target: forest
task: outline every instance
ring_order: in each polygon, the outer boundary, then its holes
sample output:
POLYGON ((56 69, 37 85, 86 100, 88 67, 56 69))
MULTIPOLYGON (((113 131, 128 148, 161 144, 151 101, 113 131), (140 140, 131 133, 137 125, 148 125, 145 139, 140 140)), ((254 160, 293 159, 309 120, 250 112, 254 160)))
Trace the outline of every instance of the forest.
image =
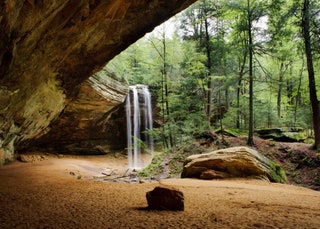
POLYGON ((166 149, 174 149, 186 143, 205 130, 230 130, 247 135, 247 144, 252 147, 255 143, 253 137, 256 130, 270 128, 302 128, 312 140, 315 149, 320 149, 320 125, 319 102, 320 38, 320 1, 313 0, 200 0, 129 47, 110 62, 97 74, 104 75, 106 71, 112 71, 118 79, 130 85, 139 84, 148 85, 156 102, 153 108, 160 113, 156 120, 157 125, 151 134, 166 149))

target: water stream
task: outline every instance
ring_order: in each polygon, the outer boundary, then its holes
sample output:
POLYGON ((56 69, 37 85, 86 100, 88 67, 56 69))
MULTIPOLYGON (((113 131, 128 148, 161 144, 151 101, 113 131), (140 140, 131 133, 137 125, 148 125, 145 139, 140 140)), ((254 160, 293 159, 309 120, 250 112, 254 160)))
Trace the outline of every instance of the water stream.
POLYGON ((142 168, 146 166, 143 162, 141 155, 141 153, 147 153, 153 154, 154 150, 154 142, 152 136, 148 134, 148 130, 152 130, 153 128, 152 110, 151 95, 149 91, 148 86, 139 84, 138 85, 130 86, 129 88, 129 92, 126 99, 126 107, 127 129, 127 138, 128 160, 128 167, 131 169, 138 169, 142 168))

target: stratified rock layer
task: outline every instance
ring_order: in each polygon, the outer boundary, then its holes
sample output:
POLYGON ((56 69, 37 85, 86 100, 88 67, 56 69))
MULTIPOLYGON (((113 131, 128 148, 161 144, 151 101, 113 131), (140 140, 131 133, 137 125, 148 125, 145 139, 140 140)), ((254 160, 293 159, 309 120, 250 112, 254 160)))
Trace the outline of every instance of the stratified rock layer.
POLYGON ((81 84, 79 92, 75 99, 68 103, 60 115, 58 119, 54 121, 50 124, 48 133, 39 138, 28 141, 26 145, 22 144, 17 148, 24 151, 28 150, 37 151, 42 150, 50 152, 80 154, 105 154, 115 150, 124 149, 126 146, 126 121, 124 103, 128 90, 127 85, 119 82, 108 76, 103 77, 95 75, 81 84))
POLYGON ((49 131, 48 127, 52 121, 57 119, 67 103, 73 99, 78 93, 81 83, 103 67, 108 61, 157 25, 188 6, 196 0, 169 1, 161 0, 141 0, 137 1, 121 0, 106 1, 94 0, 59 0, 55 1, 12 0, 0 2, 0 140, 0 164, 13 159, 14 147, 27 142, 31 139, 37 138, 49 131))
POLYGON ((192 177, 210 180, 211 179, 240 178, 257 178, 280 183, 286 183, 286 175, 281 167, 251 148, 245 147, 231 147, 233 148, 221 149, 208 153, 189 156, 185 161, 183 171, 181 177, 183 178, 192 177))

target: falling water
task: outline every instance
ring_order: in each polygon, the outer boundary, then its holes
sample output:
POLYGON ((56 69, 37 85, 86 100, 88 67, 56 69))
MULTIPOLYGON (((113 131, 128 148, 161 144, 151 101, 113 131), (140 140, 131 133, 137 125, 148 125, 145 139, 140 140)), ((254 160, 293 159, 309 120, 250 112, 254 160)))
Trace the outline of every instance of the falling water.
POLYGON ((151 101, 151 95, 146 85, 136 85, 129 87, 129 92, 126 101, 127 132, 128 161, 129 168, 139 169, 143 167, 141 156, 141 133, 144 133, 144 142, 149 149, 152 155, 154 150, 153 138, 145 130, 152 130, 153 128, 152 110, 151 101))
MULTIPOLYGON (((151 95, 149 91, 147 86, 146 86, 142 88, 144 96, 144 113, 145 129, 149 130, 153 130, 153 125, 152 110, 151 99, 151 95)), ((154 151, 154 143, 152 135, 145 133, 145 137, 147 145, 149 149, 153 154, 154 151)))

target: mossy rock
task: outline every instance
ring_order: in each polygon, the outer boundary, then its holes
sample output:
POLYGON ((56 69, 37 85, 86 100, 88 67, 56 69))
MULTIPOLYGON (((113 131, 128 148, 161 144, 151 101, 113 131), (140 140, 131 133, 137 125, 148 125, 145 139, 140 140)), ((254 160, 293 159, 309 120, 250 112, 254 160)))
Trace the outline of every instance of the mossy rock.
POLYGON ((214 171, 220 174, 219 179, 228 178, 257 178, 279 183, 286 183, 286 176, 284 171, 281 166, 259 153, 255 150, 247 147, 231 147, 233 148, 222 149, 203 154, 199 154, 190 156, 185 160, 183 170, 181 176, 183 178, 192 177, 197 178, 201 178, 206 171, 214 171), (224 173, 224 176, 220 175, 224 173))

